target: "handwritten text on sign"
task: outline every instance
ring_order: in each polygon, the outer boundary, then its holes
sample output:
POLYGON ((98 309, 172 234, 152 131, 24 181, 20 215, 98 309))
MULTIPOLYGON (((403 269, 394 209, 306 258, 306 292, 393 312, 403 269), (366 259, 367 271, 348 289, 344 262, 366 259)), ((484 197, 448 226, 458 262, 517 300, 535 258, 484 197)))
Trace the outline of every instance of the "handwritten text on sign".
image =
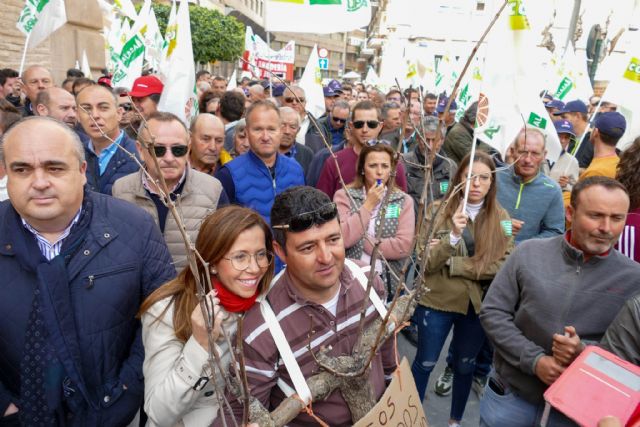
POLYGON ((416 388, 409 364, 406 358, 403 359, 395 374, 391 383, 379 401, 369 413, 362 419, 357 422, 353 427, 374 427, 381 426, 404 427, 428 427, 427 421, 416 388))

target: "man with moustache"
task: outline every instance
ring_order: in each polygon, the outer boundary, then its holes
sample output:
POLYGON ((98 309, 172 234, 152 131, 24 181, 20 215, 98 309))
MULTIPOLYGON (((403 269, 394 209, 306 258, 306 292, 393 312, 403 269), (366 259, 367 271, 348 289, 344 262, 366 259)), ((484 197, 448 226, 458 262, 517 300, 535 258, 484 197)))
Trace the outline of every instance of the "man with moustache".
POLYGON ((54 118, 63 122, 68 125, 71 129, 75 129, 77 122, 77 108, 75 98, 68 92, 62 88, 52 87, 38 93, 34 104, 35 106, 36 115, 41 116, 46 116, 54 118))
POLYGON ((313 151, 309 148, 295 141, 295 139, 300 126, 300 117, 296 111, 289 107, 280 107, 280 111, 282 123, 282 133, 279 148, 280 153, 288 157, 296 160, 302 167, 305 175, 313 158, 313 151))

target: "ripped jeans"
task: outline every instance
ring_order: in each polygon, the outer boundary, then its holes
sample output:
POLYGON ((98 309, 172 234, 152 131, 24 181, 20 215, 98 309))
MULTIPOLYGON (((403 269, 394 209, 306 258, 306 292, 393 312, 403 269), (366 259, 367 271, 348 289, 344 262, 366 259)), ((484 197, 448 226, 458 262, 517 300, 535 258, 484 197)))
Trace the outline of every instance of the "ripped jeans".
POLYGON ((453 325, 453 337, 450 347, 453 357, 453 364, 454 378, 452 388, 452 400, 450 414, 450 419, 461 421, 471 388, 472 380, 476 365, 475 360, 482 347, 485 337, 479 318, 470 302, 466 315, 437 310, 418 305, 414 313, 413 319, 418 328, 418 338, 417 353, 412 366, 412 371, 421 401, 425 396, 430 374, 435 366, 450 330, 453 325))

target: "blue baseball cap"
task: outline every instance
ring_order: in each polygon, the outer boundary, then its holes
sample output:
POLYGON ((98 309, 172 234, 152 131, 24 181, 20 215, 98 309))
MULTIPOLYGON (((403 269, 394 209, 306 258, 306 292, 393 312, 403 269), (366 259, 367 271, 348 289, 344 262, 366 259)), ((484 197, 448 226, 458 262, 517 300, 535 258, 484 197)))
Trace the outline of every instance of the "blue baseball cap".
POLYGON ((600 133, 605 134, 613 138, 621 138, 626 130, 626 121, 623 115, 618 112, 605 112, 597 115, 593 125, 600 133))
MULTIPOLYGON (((436 109, 437 113, 444 113, 448 101, 448 97, 442 96, 441 96, 438 102, 437 107, 436 109)), ((454 99, 449 107, 449 111, 456 111, 457 109, 457 105, 454 99)))
POLYGON ((334 79, 328 83, 328 87, 330 88, 336 93, 342 92, 342 86, 340 82, 334 79))
POLYGON ((567 120, 560 120, 555 122, 554 121, 554 125, 557 133, 559 135, 563 133, 565 134, 569 134, 575 137, 576 136, 574 130, 572 123, 567 120))
POLYGON ((552 100, 544 104, 546 108, 555 108, 559 110, 563 110, 565 107, 565 103, 560 100, 556 99, 552 99, 552 100))
POLYGON ((328 86, 324 86, 323 89, 323 93, 324 97, 334 97, 339 96, 339 94, 335 92, 332 88, 328 86))
POLYGON ((587 105, 583 101, 579 100, 568 101, 564 106, 564 108, 554 113, 554 115, 560 115, 566 113, 571 113, 575 112, 587 114, 588 112, 587 105))
POLYGON ((284 84, 274 84, 272 88, 272 96, 275 97, 283 96, 285 89, 286 88, 284 84))

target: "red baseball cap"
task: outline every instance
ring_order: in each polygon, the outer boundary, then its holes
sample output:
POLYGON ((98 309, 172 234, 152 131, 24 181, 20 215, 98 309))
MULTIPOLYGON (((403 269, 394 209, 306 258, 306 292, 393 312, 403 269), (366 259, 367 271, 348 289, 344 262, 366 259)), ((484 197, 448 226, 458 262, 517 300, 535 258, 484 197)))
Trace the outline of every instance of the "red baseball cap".
POLYGON ((145 97, 154 94, 161 94, 163 90, 164 86, 160 80, 157 77, 150 75, 146 76, 142 76, 136 79, 134 82, 132 89, 128 94, 129 96, 139 98, 145 97))

